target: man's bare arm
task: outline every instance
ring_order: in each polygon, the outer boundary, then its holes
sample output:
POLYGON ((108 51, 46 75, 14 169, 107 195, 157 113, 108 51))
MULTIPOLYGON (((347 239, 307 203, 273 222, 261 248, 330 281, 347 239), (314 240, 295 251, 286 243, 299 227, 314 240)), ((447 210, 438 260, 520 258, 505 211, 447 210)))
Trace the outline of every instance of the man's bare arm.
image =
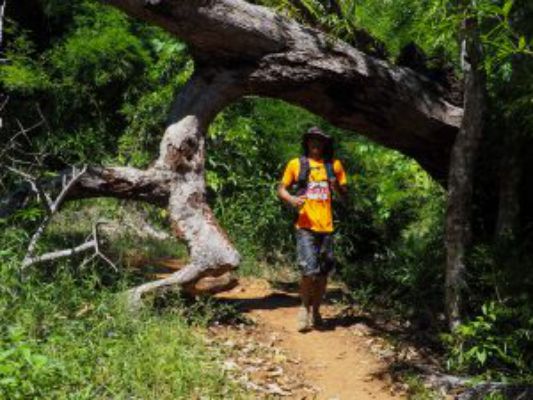
POLYGON ((305 196, 294 196, 290 194, 284 185, 280 183, 278 187, 277 193, 279 198, 285 202, 296 208, 300 207, 304 204, 305 200, 305 196))

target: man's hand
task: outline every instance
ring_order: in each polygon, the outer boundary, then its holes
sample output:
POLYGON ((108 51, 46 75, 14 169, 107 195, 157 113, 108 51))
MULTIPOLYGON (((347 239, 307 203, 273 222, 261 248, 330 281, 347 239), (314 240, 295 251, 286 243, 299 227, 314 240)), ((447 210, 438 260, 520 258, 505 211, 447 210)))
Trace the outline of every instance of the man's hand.
POLYGON ((282 184, 281 183, 278 187, 278 197, 287 203, 296 208, 302 207, 305 202, 306 197, 305 195, 297 196, 292 196, 282 184))
POLYGON ((289 202, 293 207, 298 208, 304 205, 306 197, 305 195, 300 195, 302 196, 292 196, 290 197, 289 202))

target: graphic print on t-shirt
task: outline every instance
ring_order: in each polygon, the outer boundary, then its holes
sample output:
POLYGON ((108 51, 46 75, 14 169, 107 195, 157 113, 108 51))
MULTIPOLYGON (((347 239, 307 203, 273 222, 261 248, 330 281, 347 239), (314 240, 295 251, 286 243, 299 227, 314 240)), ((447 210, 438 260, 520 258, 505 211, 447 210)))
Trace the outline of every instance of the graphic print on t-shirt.
POLYGON ((317 181, 313 182, 308 182, 306 193, 306 198, 312 200, 318 200, 327 201, 329 198, 329 186, 327 181, 317 181))

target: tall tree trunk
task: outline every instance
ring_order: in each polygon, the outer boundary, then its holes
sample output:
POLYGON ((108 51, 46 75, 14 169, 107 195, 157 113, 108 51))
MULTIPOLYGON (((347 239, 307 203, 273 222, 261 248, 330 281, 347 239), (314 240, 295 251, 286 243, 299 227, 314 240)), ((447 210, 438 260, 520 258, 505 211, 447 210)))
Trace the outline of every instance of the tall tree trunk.
MULTIPOLYGON (((481 67, 482 56, 477 26, 477 22, 472 19, 468 19, 463 22, 461 31, 462 51, 461 55, 465 82, 464 109, 464 116, 452 149, 450 163, 448 185, 448 194, 446 216, 446 230, 445 237, 447 253, 445 281, 445 303, 449 327, 453 329, 461 322, 462 300, 462 292, 465 286, 465 257, 471 238, 471 206, 473 189, 474 167, 478 150, 482 135, 485 104, 485 77, 481 67)), ((464 9, 469 7, 463 3, 464 9)))

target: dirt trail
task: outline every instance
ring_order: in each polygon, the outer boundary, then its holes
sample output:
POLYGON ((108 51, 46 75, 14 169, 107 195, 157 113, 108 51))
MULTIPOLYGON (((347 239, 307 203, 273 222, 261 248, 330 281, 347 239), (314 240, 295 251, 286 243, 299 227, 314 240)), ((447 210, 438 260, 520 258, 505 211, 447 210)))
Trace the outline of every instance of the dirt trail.
POLYGON ((300 360, 297 367, 307 382, 311 382, 317 389, 316 393, 307 397, 300 395, 288 398, 299 398, 372 400, 402 399, 407 397, 392 389, 386 362, 376 355, 376 351, 371 351, 376 347, 379 340, 366 329, 366 325, 353 318, 348 319, 343 316, 339 307, 331 304, 331 299, 340 290, 330 287, 328 291, 330 300, 322 309, 327 324, 325 330, 313 331, 304 334, 296 332, 296 320, 299 304, 296 288, 272 288, 266 280, 246 278, 241 280, 240 284, 232 290, 216 296, 234 303, 257 323, 258 331, 274 333, 279 339, 276 345, 288 354, 300 360))

